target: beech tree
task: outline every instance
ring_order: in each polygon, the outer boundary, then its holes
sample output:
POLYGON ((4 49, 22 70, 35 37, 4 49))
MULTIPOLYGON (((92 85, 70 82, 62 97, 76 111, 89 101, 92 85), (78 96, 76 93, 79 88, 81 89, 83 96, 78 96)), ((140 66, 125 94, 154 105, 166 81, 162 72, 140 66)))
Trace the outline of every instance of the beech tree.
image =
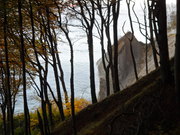
MULTIPOLYGON (((50 127, 48 126, 52 126, 52 113, 51 103, 50 103, 48 95, 46 82, 43 80, 46 80, 47 72, 47 70, 42 67, 44 66, 42 66, 40 61, 39 58, 35 42, 35 30, 34 19, 34 15, 31 1, 29 1, 29 5, 30 9, 29 14, 30 12, 30 19, 32 30, 32 40, 31 40, 35 56, 37 64, 37 68, 38 68, 37 70, 39 75, 39 79, 40 85, 39 95, 41 99, 41 104, 43 119, 43 123, 42 128, 43 126, 43 132, 48 135, 49 133, 50 135, 50 127), (46 106, 48 106, 49 117, 51 117, 51 118, 49 118, 50 121, 48 121, 47 111, 46 106), (44 72, 44 78, 43 75, 43 70, 44 72)), ((45 64, 45 68, 47 68, 47 64, 45 64)))
MULTIPOLYGON (((2 1, 1 5, 0 6, 2 7, 0 11, 1 12, 3 16, 0 20, 1 26, 1 33, 2 37, 0 36, 1 45, 0 48, 1 54, 0 52, 1 70, 0 72, 1 76, 0 80, 1 84, 1 98, 0 100, 1 104, 1 108, 3 116, 4 135, 5 134, 13 134, 14 130, 13 117, 17 98, 17 94, 21 91, 22 81, 22 72, 20 56, 20 51, 19 53, 20 47, 20 37, 17 33, 18 30, 19 32, 19 27, 17 27, 18 19, 17 7, 15 7, 14 3, 16 2, 8 0, 6 1, 2 1), (14 18, 16 18, 16 22, 15 23, 14 18), (11 105, 9 105, 9 102, 11 102, 11 105), (11 119, 10 116, 10 112, 11 114, 11 119), (7 77, 7 73, 9 74, 7 77), (9 99, 10 101, 7 100, 9 99)), ((27 76, 26 80, 27 79, 26 83, 27 85, 31 82, 30 81, 27 76)), ((29 71, 32 68, 28 63, 28 65, 29 71)))
POLYGON ((178 0, 176 1, 177 5, 176 7, 177 13, 176 12, 177 16, 176 29, 177 34, 176 32, 176 39, 175 54, 175 86, 177 97, 178 108, 180 108, 180 69, 179 71, 180 67, 180 1, 178 0))
POLYGON ((50 15, 50 10, 48 6, 46 6, 46 10, 47 26, 47 34, 48 40, 50 45, 49 46, 52 57, 53 63, 53 67, 55 79, 56 84, 57 94, 58 99, 57 102, 57 106, 58 106, 62 122, 63 121, 65 120, 63 109, 63 106, 61 94, 60 87, 59 75, 56 63, 57 63, 56 55, 54 46, 53 37, 51 30, 50 15))
POLYGON ((130 38, 129 37, 130 46, 130 50, 133 64, 135 76, 136 80, 138 80, 138 75, 137 70, 135 57, 134 56, 132 43, 134 36, 134 31, 132 19, 131 14, 130 3, 132 3, 128 0, 126 0, 128 11, 128 15, 131 29, 132 34, 130 38))
MULTIPOLYGON (((71 96, 71 100, 70 98, 71 103, 72 121, 73 129, 72 127, 73 133, 75 135, 77 134, 76 126, 75 111, 74 101, 75 97, 74 82, 74 49, 72 41, 69 35, 68 20, 68 18, 67 17, 63 18, 65 19, 65 24, 63 25, 62 19, 63 21, 61 10, 57 3, 56 4, 56 5, 58 9, 58 15, 59 15, 58 19, 59 27, 62 31, 64 33, 69 45, 70 49, 70 61, 71 69, 70 82, 71 96)), ((66 96, 65 98, 67 98, 66 96)))
POLYGON ((153 13, 154 3, 156 2, 152 1, 151 2, 150 4, 150 0, 147 0, 148 12, 149 23, 150 41, 152 48, 153 54, 154 64, 157 69, 159 65, 158 66, 157 52, 154 39, 154 35, 153 22, 153 13))
POLYGON ((90 79, 90 83, 91 93, 92 103, 96 103, 97 102, 96 91, 95 78, 94 61, 94 52, 93 35, 93 29, 95 21, 95 4, 93 0, 88 1, 84 0, 85 1, 77 0, 77 3, 80 9, 80 11, 77 11, 75 8, 74 11, 83 19, 78 19, 81 20, 82 24, 86 31, 88 47, 89 57, 89 61, 90 79))
POLYGON ((169 57, 168 46, 167 30, 167 26, 166 9, 166 0, 157 0, 159 1, 154 1, 156 2, 155 5, 155 13, 156 11, 155 17, 157 18, 158 32, 158 37, 157 41, 159 46, 160 62, 161 68, 160 66, 161 70, 161 74, 163 82, 168 82, 172 79, 170 69, 169 57))
POLYGON ((14 131, 13 116, 12 106, 12 102, 11 98, 12 98, 11 94, 10 81, 10 74, 9 59, 8 49, 7 34, 7 21, 6 6, 6 1, 3 1, 4 9, 4 21, 3 25, 4 31, 4 38, 5 54, 5 61, 6 65, 5 76, 6 81, 5 79, 7 89, 6 89, 7 91, 6 93, 7 97, 6 95, 7 100, 6 98, 7 104, 7 111, 8 109, 7 116, 7 124, 9 129, 7 131, 8 134, 13 135, 14 135, 14 131))
POLYGON ((120 9, 120 0, 113 0, 112 2, 111 0, 112 8, 113 24, 113 36, 114 48, 113 53, 114 51, 113 56, 113 68, 112 72, 113 76, 112 78, 114 78, 113 81, 113 85, 114 93, 118 92, 119 90, 120 92, 119 79, 118 64, 118 39, 119 41, 118 36, 118 20, 120 9))
POLYGON ((21 0, 18 0, 18 10, 19 20, 19 24, 20 40, 20 45, 21 43, 20 48, 21 48, 20 51, 21 56, 20 56, 22 64, 23 78, 23 93, 24 109, 25 125, 25 133, 26 135, 30 135, 31 134, 30 125, 30 118, 28 106, 27 101, 27 94, 26 89, 27 91, 26 76, 26 69, 25 54, 25 47, 23 33, 23 24, 22 9, 22 4, 21 0))
MULTIPOLYGON (((5 135, 6 135, 12 130, 9 130, 7 133, 7 125, 10 128, 10 122, 7 123, 7 116, 9 120, 10 120, 10 119, 6 112, 7 106, 7 91, 6 87, 7 81, 6 82, 7 78, 5 81, 6 66, 4 64, 5 60, 4 53, 2 52, 6 52, 4 50, 5 46, 4 48, 5 43, 4 42, 4 38, 6 41, 6 36, 1 35, 0 38, 0 107, 2 115, 3 127, 3 131, 1 132, 5 135)), ((3 27, 0 28, 0 32, 3 33, 5 32, 3 31, 7 29, 5 28, 4 30, 4 25, 5 25, 4 21, 1 20, 0 22, 3 22, 1 23, 3 27)), ((3 5, 3 7, 5 3, 4 1, 3 5)), ((3 13, 5 16, 4 12, 3 13)), ((8 51, 6 54, 7 55, 8 51)), ((6 64, 7 66, 7 61, 6 64)), ((7 45, 7 41, 6 44, 7 45)), ((7 46, 5 47, 7 48, 7 46)))
POLYGON ((111 17, 110 13, 111 9, 110 1, 104 2, 106 1, 101 0, 97 0, 97 4, 96 2, 97 7, 97 11, 100 18, 100 22, 98 21, 96 21, 96 27, 98 31, 100 39, 101 50, 102 56, 102 62, 105 73, 106 85, 106 92, 108 97, 110 94, 110 75, 114 76, 112 75, 114 74, 110 74, 110 69, 113 69, 112 64, 112 47, 110 35, 110 22, 109 22, 111 17), (106 38, 107 40, 107 54, 105 51, 105 44, 104 42, 106 38), (107 9, 107 13, 106 11, 107 9), (105 31, 105 35, 104 33, 105 31))
POLYGON ((5 75, 3 67, 2 65, 3 65, 1 61, 0 60, 1 65, 0 68, 1 77, 0 75, 0 84, 1 82, 0 87, 0 106, 2 117, 2 123, 3 121, 2 126, 3 126, 2 129, 3 127, 2 133, 5 135, 7 135, 7 118, 6 115, 7 117, 6 113, 7 115, 6 111, 7 105, 6 100, 6 96, 5 92, 6 94, 5 87, 4 81, 5 83, 4 78, 4 73, 5 75))

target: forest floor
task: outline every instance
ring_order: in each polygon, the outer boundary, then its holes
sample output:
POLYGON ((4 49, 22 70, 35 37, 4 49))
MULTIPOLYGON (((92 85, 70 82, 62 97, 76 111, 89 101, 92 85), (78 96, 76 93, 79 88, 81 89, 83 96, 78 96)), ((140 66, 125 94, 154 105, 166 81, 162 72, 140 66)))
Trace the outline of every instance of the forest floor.
MULTIPOLYGON (((95 104, 89 106, 80 112, 76 116, 76 126, 78 135, 180 135, 180 118, 177 112, 178 108, 177 109, 175 99, 174 85, 173 81, 163 85, 160 76, 160 70, 158 69, 149 74, 138 81, 133 85, 129 87, 124 90, 110 96, 102 101, 95 104)), ((70 119, 63 122, 56 126, 52 135, 73 135, 72 130, 72 120, 70 119)), ((171 60, 171 66, 173 63, 171 60)))

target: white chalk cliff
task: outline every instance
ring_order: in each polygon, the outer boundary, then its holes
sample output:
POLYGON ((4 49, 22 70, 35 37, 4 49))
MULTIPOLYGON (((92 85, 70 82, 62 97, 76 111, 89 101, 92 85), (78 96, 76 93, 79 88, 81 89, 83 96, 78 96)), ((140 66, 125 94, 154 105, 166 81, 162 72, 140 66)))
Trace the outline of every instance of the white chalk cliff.
MULTIPOLYGON (((118 70, 120 89, 122 90, 127 87, 133 84, 136 80, 133 65, 131 52, 130 54, 130 44, 129 37, 130 39, 132 35, 133 34, 129 32, 119 39, 118 52, 118 70)), ((146 55, 146 45, 141 42, 140 42, 134 37, 133 36, 132 46, 133 50, 133 54, 135 58, 138 75, 139 79, 140 78, 146 75, 146 65, 145 67, 146 59, 145 61, 146 55)), ((105 73, 102 62, 102 59, 99 59, 97 62, 99 76, 100 86, 99 84, 100 89, 99 94, 99 100, 105 99, 107 95, 105 73)), ((152 53, 152 50, 150 45, 148 45, 148 70, 149 72, 155 69, 154 64, 152 53)), ((173 57, 174 55, 174 43, 175 41, 174 36, 175 38, 174 33, 170 33, 169 36, 169 47, 170 57, 173 57)), ((113 91, 112 84, 112 80, 110 77, 110 92, 112 95, 113 91)))

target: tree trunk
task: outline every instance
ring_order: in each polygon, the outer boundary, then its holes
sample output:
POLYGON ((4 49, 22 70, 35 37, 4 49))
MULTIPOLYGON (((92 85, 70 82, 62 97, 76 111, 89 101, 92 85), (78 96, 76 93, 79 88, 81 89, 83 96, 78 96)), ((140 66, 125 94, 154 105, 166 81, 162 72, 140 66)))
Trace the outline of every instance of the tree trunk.
POLYGON ((99 29, 100 33, 99 35, 100 37, 101 50, 102 56, 102 61, 105 74, 106 84, 106 93, 107 95, 105 96, 109 96, 110 94, 110 84, 109 71, 110 67, 109 66, 109 61, 108 61, 106 53, 104 47, 104 27, 106 22, 104 21, 107 21, 103 18, 105 18, 102 12, 103 12, 101 2, 102 2, 101 0, 97 0, 97 3, 100 16, 101 20, 101 24, 99 29))
POLYGON ((3 135, 7 135, 7 131, 6 120, 6 108, 4 104, 3 103, 0 107, 1 107, 2 113, 3 127, 3 132, 2 130, 3 134, 3 135))
POLYGON ((130 50, 133 64, 135 76, 136 80, 138 80, 138 75, 137 70, 135 57, 134 56, 132 43, 134 36, 134 30, 132 20, 130 6, 130 0, 129 2, 126 0, 127 5, 128 9, 128 15, 130 23, 130 27, 131 27, 132 34, 129 40, 130 44, 130 50))
MULTIPOLYGON (((115 79, 113 72, 114 74, 113 63, 113 58, 112 49, 112 45, 110 35, 110 20, 111 8, 110 1, 108 1, 107 8, 107 20, 105 24, 104 23, 105 28, 105 32, 107 39, 107 51, 109 59, 109 61, 107 67, 107 72, 106 76, 108 76, 105 78, 109 78, 109 82, 108 82, 109 84, 107 84, 107 88, 108 86, 109 85, 110 85, 110 77, 111 75, 112 81, 113 83, 115 79), (111 70, 111 74, 110 75, 110 70, 111 70)), ((115 91, 115 87, 113 84, 113 91, 115 91)), ((110 94, 110 89, 108 92, 107 90, 107 96, 109 92, 110 94)))
POLYGON ((40 114, 38 110, 37 111, 38 120, 39 124, 38 123, 41 135, 47 135, 44 133, 43 122, 43 121, 40 114))
MULTIPOLYGON (((3 127, 3 135, 8 135, 7 130, 7 119, 6 115, 7 101, 7 92, 5 90, 5 86, 4 82, 5 84, 4 78, 4 74, 5 72, 3 67, 0 67, 0 74, 1 72, 0 77, 0 83, 1 83, 0 87, 1 93, 0 94, 1 98, 1 102, 0 106, 2 113, 3 127)), ((0 64, 3 65, 2 59, 0 59, 0 64)))
POLYGON ((73 53, 74 49, 73 51, 73 46, 69 38, 69 36, 67 36, 69 42, 71 55, 70 61, 71 65, 71 76, 70 81, 71 95, 71 109, 72 113, 73 125, 73 134, 76 135, 77 135, 76 124, 75 110, 74 99, 75 95, 74 90, 74 51, 73 53))
POLYGON ((5 75, 6 79, 5 83, 6 81, 7 93, 7 109, 8 113, 7 118, 7 123, 8 127, 7 131, 10 135, 14 135, 14 129, 13 118, 12 103, 11 96, 12 98, 11 94, 10 81, 10 72, 9 59, 8 50, 7 35, 7 22, 6 7, 6 3, 7 2, 3 1, 4 9, 4 21, 3 25, 4 31, 4 42, 5 50, 6 70, 5 75))
POLYGON ((176 37, 176 42, 175 57, 175 86, 177 98, 178 108, 180 108, 180 1, 178 0, 177 1, 177 22, 176 26, 177 24, 176 32, 177 30, 176 37))
POLYGON ((152 47, 154 62, 154 64, 157 70, 158 66, 159 68, 157 57, 155 44, 153 36, 153 20, 152 22, 153 18, 152 20, 153 16, 152 18, 153 13, 152 9, 153 11, 153 1, 150 7, 149 0, 147 1, 148 5, 148 9, 149 15, 148 13, 149 18, 149 22, 150 36, 150 42, 152 47))
MULTIPOLYGON (((109 63, 107 59, 105 58, 107 58, 104 47, 104 25, 103 20, 102 18, 101 20, 101 38, 100 36, 101 40, 101 46, 102 60, 103 65, 105 73, 106 85, 106 93, 107 95, 105 96, 109 96, 110 94, 110 84, 109 71, 110 67, 109 69, 109 63)), ((101 12, 101 19, 103 16, 103 15, 101 12)))
MULTIPOLYGON (((64 73, 62 67, 60 58, 58 54, 56 54, 58 65, 58 66, 60 73, 60 78, 62 86, 64 93, 65 99, 65 103, 68 103, 69 102, 69 98, 65 83, 64 77, 64 73)), ((60 29, 63 29, 61 30, 65 33, 67 40, 69 37, 68 33, 65 29, 65 28, 62 27, 62 20, 61 9, 57 2, 55 0, 55 4, 58 10, 59 19, 58 17, 57 19, 60 29)), ((55 47, 55 51, 57 51, 58 53, 57 42, 58 41, 54 41, 55 47)), ((53 28, 53 32, 55 36, 55 31, 53 28)))
POLYGON ((47 83, 46 84, 47 80, 48 64, 48 60, 49 59, 45 58, 46 59, 45 64, 44 79, 44 84, 43 82, 44 86, 44 89, 45 101, 48 107, 48 111, 49 121, 49 125, 48 123, 49 127, 47 128, 51 128, 48 130, 51 132, 53 125, 53 116, 52 109, 52 105, 49 99, 48 94, 48 90, 47 83))
MULTIPOLYGON (((62 87, 64 94, 65 99, 65 103, 68 103, 69 102, 69 98, 68 93, 67 91, 65 82, 64 77, 64 72, 62 67, 60 58, 57 52, 56 54, 58 67, 60 72, 60 79, 62 87)), ((55 46, 55 51, 58 52, 57 46, 57 42, 54 42, 55 46)))
POLYGON ((92 103, 96 103, 97 101, 96 94, 95 81, 95 77, 94 64, 94 60, 93 45, 93 39, 92 28, 91 30, 89 29, 88 39, 88 43, 89 55, 90 69, 90 81, 91 91, 92 103))
POLYGON ((82 18, 83 18, 82 23, 86 30, 87 38, 88 47, 89 57, 89 62, 90 78, 90 83, 91 93, 92 103, 96 103, 97 101, 96 93, 95 80, 94 64, 94 60, 93 43, 93 29, 95 18, 95 10, 94 3, 95 5, 94 1, 90 1, 91 7, 91 8, 90 10, 86 2, 84 3, 83 4, 81 0, 77 0, 78 3, 80 7, 80 11, 79 13, 81 14, 82 18), (86 10, 89 10, 88 15, 90 19, 87 18, 85 14, 86 10))
MULTIPOLYGON (((59 25, 61 29, 64 33, 68 42, 70 49, 70 58, 71 72, 70 81, 71 97, 71 105, 72 125, 73 135, 77 135, 76 123, 75 110, 75 106, 74 101, 75 97, 74 84, 74 51, 72 42, 69 36, 69 31, 67 26, 68 22, 67 20, 65 27, 62 27, 61 23, 60 25, 59 25)), ((60 21, 61 19, 61 15, 59 11, 60 21)), ((66 96, 65 98, 67 98, 66 96)))
POLYGON ((22 21, 23 23, 22 18, 22 13, 21 8, 22 10, 21 0, 18 0, 18 7, 19 21, 20 37, 21 46, 20 53, 21 60, 22 64, 23 78, 23 93, 24 109, 25 125, 25 133, 26 135, 30 135, 31 134, 30 129, 30 119, 28 106, 27 101, 26 86, 26 71, 25 56, 25 48, 23 36, 23 28, 22 21))
POLYGON ((50 22, 48 21, 50 21, 49 17, 50 19, 49 13, 49 9, 50 8, 46 7, 47 23, 48 36, 50 44, 51 49, 51 53, 53 62, 53 67, 55 79, 57 92, 58 102, 57 102, 58 104, 57 105, 60 113, 61 119, 63 122, 65 119, 63 108, 63 104, 61 95, 60 86, 58 71, 56 63, 57 63, 56 60, 55 51, 53 43, 53 39, 50 26, 50 22))
POLYGON ((120 92, 119 80, 118 65, 118 23, 119 9, 120 1, 117 2, 117 4, 115 0, 113 3, 112 1, 112 6, 113 22, 113 32, 114 36, 113 34, 114 42, 114 55, 113 62, 114 60, 113 66, 113 70, 112 72, 114 77, 113 81, 114 93, 118 92, 119 90, 120 92))
MULTIPOLYGON (((38 55, 35 43, 35 33, 33 15, 33 11, 32 6, 30 1, 29 0, 30 10, 30 17, 31 21, 32 33, 32 43, 34 51, 35 57, 37 62, 39 77, 40 84, 40 88, 41 92, 40 91, 41 105, 43 115, 43 119, 44 131, 46 135, 50 134, 49 128, 49 124, 46 123, 50 123, 48 121, 46 107, 46 102, 44 100, 44 95, 47 95, 47 91, 45 91, 44 87, 42 86, 44 86, 42 74, 42 67, 38 57, 38 55)), ((48 101, 47 97, 46 98, 48 101)))
POLYGON ((146 45, 145 49, 146 53, 145 51, 145 56, 146 70, 146 74, 148 74, 148 32, 147 28, 148 30, 147 26, 146 13, 145 9, 146 11, 146 5, 145 7, 146 3, 144 3, 145 8, 144 9, 144 16, 145 30, 145 45, 146 45))
POLYGON ((166 0, 159 0, 157 4, 158 8, 157 6, 158 17, 157 15, 158 19, 158 25, 159 31, 158 36, 158 40, 160 55, 161 72, 162 79, 164 83, 167 83, 172 80, 170 79, 172 78, 171 76, 169 60, 168 44, 167 31, 167 26, 166 9, 166 0))

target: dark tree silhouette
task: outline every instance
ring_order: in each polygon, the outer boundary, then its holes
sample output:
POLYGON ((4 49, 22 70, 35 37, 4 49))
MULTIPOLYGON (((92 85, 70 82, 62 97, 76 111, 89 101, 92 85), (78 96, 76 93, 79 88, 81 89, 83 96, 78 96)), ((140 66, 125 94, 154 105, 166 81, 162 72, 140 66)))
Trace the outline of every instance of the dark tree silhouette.
POLYGON ((50 17, 50 11, 49 7, 46 6, 46 10, 47 24, 47 35, 49 40, 50 46, 49 46, 52 57, 53 63, 53 67, 55 79, 57 92, 57 98, 58 96, 57 105, 60 113, 61 119, 63 122, 65 119, 63 108, 63 104, 61 95, 60 86, 59 75, 57 65, 57 60, 56 58, 54 45, 52 31, 51 33, 50 17))
POLYGON ((5 79, 4 77, 5 71, 4 71, 2 59, 0 59, 0 65, 1 63, 0 70, 0 74, 1 72, 0 79, 0 84, 1 82, 0 87, 0 100, 1 98, 0 103, 0 107, 2 114, 3 128, 2 134, 3 133, 5 135, 7 135, 7 125, 6 121, 7 123, 6 111, 7 105, 6 101, 7 97, 6 99, 7 95, 5 90, 5 86, 4 82, 5 84, 5 79))
POLYGON ((176 30, 177 33, 176 34, 176 44, 175 48, 176 46, 175 51, 175 86, 177 97, 178 108, 180 108, 180 2, 179 0, 175 1, 177 2, 177 10, 176 8, 177 12, 177 22, 176 27, 177 25, 176 30))
MULTIPOLYGON (((65 98, 65 102, 68 103, 69 102, 69 98, 67 90, 66 85, 64 78, 64 73, 61 62, 60 56, 59 56, 57 52, 56 54, 58 67, 60 72, 60 77, 61 83, 63 90, 65 98)), ((61 10, 63 10, 63 8, 61 9, 62 4, 57 2, 56 0, 54 2, 54 3, 56 7, 58 10, 59 11, 57 11, 59 16, 57 16, 59 17, 55 16, 57 19, 58 24, 61 23, 61 19, 59 22, 58 17, 60 18, 61 16, 61 10)), ((59 52, 58 51, 57 42, 53 44, 55 44, 55 51, 59 52)))
POLYGON ((144 16, 144 25, 142 22, 141 24, 138 16, 135 11, 135 7, 134 9, 136 3, 132 1, 134 3, 132 7, 132 10, 137 20, 136 24, 137 23, 138 23, 140 32, 144 37, 145 39, 146 51, 145 55, 146 69, 146 74, 148 74, 148 42, 149 38, 148 33, 147 18, 147 13, 146 9, 147 11, 147 6, 145 1, 144 0, 144 4, 142 8, 142 9, 144 16), (145 32, 142 31, 143 29, 144 31, 145 32))
MULTIPOLYGON (((65 19, 65 23, 63 26, 62 19, 62 15, 61 10, 57 2, 55 2, 56 6, 58 10, 58 14, 59 16, 57 18, 57 22, 58 20, 59 27, 62 31, 64 33, 69 45, 70 49, 70 59, 71 71, 70 82, 71 96, 71 100, 70 98, 71 104, 72 120, 72 125, 73 135, 76 135, 77 134, 76 125, 75 110, 74 100, 75 96, 74 85, 74 53, 73 44, 70 38, 69 33, 68 24, 68 20, 66 16, 65 19)), ((67 98, 69 97, 64 97, 67 98)))
POLYGON ((25 131, 24 131, 26 135, 30 135, 31 134, 30 125, 30 118, 28 106, 27 100, 26 87, 27 83, 26 85, 26 69, 25 54, 25 47, 23 35, 23 26, 22 22, 23 23, 22 13, 21 9, 22 11, 22 5, 21 0, 18 0, 18 8, 19 20, 19 24, 20 38, 20 42, 21 44, 20 49, 21 47, 20 52, 20 56, 22 64, 23 78, 23 95, 24 105, 24 109, 25 125, 25 131))
POLYGON ((158 66, 157 53, 156 54, 157 51, 156 50, 155 43, 153 35, 154 31, 153 33, 153 7, 154 3, 153 5, 154 1, 153 3, 152 1, 150 6, 150 1, 149 0, 147 1, 148 9, 148 14, 149 22, 150 36, 150 41, 152 48, 153 52, 154 64, 157 69, 159 65, 158 66))
MULTIPOLYGON (((35 35, 34 22, 34 18, 32 5, 31 1, 29 1, 30 11, 30 16, 32 31, 32 44, 34 51, 35 56, 38 68, 39 79, 40 83, 40 95, 39 93, 41 100, 41 105, 43 117, 44 122, 43 120, 44 131, 46 135, 47 133, 47 135, 50 134, 49 124, 46 123, 49 123, 48 120, 46 108, 46 104, 47 102, 48 108, 51 108, 50 105, 51 107, 47 92, 47 87, 43 87, 47 85, 43 85, 46 83, 43 83, 43 79, 44 81, 42 74, 42 67, 39 59, 38 54, 35 43, 35 35), (45 96, 45 100, 44 98, 45 96)), ((51 110, 49 110, 50 112, 51 115, 51 110)))
POLYGON ((120 8, 120 0, 117 1, 115 0, 113 1, 112 2, 112 8, 113 24, 113 32, 114 48, 114 54, 113 52, 114 56, 113 63, 113 68, 112 72, 114 80, 113 78, 112 82, 113 80, 114 93, 118 92, 119 90, 120 92, 119 80, 118 65, 118 20, 120 8))
MULTIPOLYGON (((109 13, 106 13, 106 16, 104 15, 103 8, 103 1, 101 0, 97 0, 97 6, 101 22, 99 22, 101 23, 97 22, 96 27, 99 32, 98 31, 100 38, 101 49, 102 55, 102 60, 103 66, 105 73, 106 82, 107 96, 111 95, 110 94, 110 60, 109 60, 107 55, 105 51, 104 38, 105 40, 104 29, 105 31, 104 27, 106 27, 107 19, 105 18, 109 18, 111 17, 107 15, 109 13)), ((108 11, 108 3, 106 7, 107 9, 108 11)), ((108 24, 107 24, 108 26, 110 25, 108 24)), ((111 47, 111 44, 110 45, 111 47)))
POLYGON ((39 125, 38 124, 40 131, 41 135, 47 135, 44 133, 43 122, 41 115, 37 109, 37 113, 39 125))
POLYGON ((93 40, 93 30, 95 18, 95 4, 92 0, 88 2, 86 1, 77 0, 78 4, 79 4, 80 10, 79 14, 80 14, 83 20, 82 19, 82 24, 85 28, 86 29, 87 39, 89 54, 89 58, 90 66, 89 64, 90 76, 90 85, 91 91, 92 103, 96 103, 97 101, 96 93, 95 80, 94 62, 94 54, 93 47, 94 49, 93 40), (87 15, 86 13, 87 10, 87 15), (90 8, 89 6, 90 4, 90 8), (87 16, 89 17, 86 17, 87 16))
POLYGON ((161 73, 162 78, 163 82, 167 82, 167 83, 171 80, 172 76, 171 78, 170 66, 169 59, 168 44, 167 31, 167 26, 166 9, 166 0, 158 0, 157 2, 156 0, 155 8, 157 20, 158 28, 158 37, 157 41, 158 41, 160 57, 161 73))
MULTIPOLYGON (((130 50, 133 64, 135 76, 136 80, 138 80, 138 75, 137 70, 136 61, 134 56, 132 43, 134 36, 134 31, 132 19, 131 15, 130 2, 131 1, 126 0, 128 11, 128 15, 131 29, 132 33, 131 38, 129 38, 130 46, 130 50)), ((134 4, 135 6, 135 3, 134 4)))
POLYGON ((4 9, 4 21, 3 25, 4 31, 4 38, 5 54, 5 61, 6 65, 5 76, 5 80, 6 84, 5 82, 6 85, 5 85, 7 89, 5 90, 7 90, 6 94, 7 106, 7 128, 9 128, 5 131, 7 131, 7 134, 14 135, 14 131, 13 116, 12 106, 12 102, 11 97, 12 99, 11 93, 12 95, 10 85, 10 73, 9 58, 8 49, 7 34, 7 21, 6 6, 6 1, 3 1, 4 9))

